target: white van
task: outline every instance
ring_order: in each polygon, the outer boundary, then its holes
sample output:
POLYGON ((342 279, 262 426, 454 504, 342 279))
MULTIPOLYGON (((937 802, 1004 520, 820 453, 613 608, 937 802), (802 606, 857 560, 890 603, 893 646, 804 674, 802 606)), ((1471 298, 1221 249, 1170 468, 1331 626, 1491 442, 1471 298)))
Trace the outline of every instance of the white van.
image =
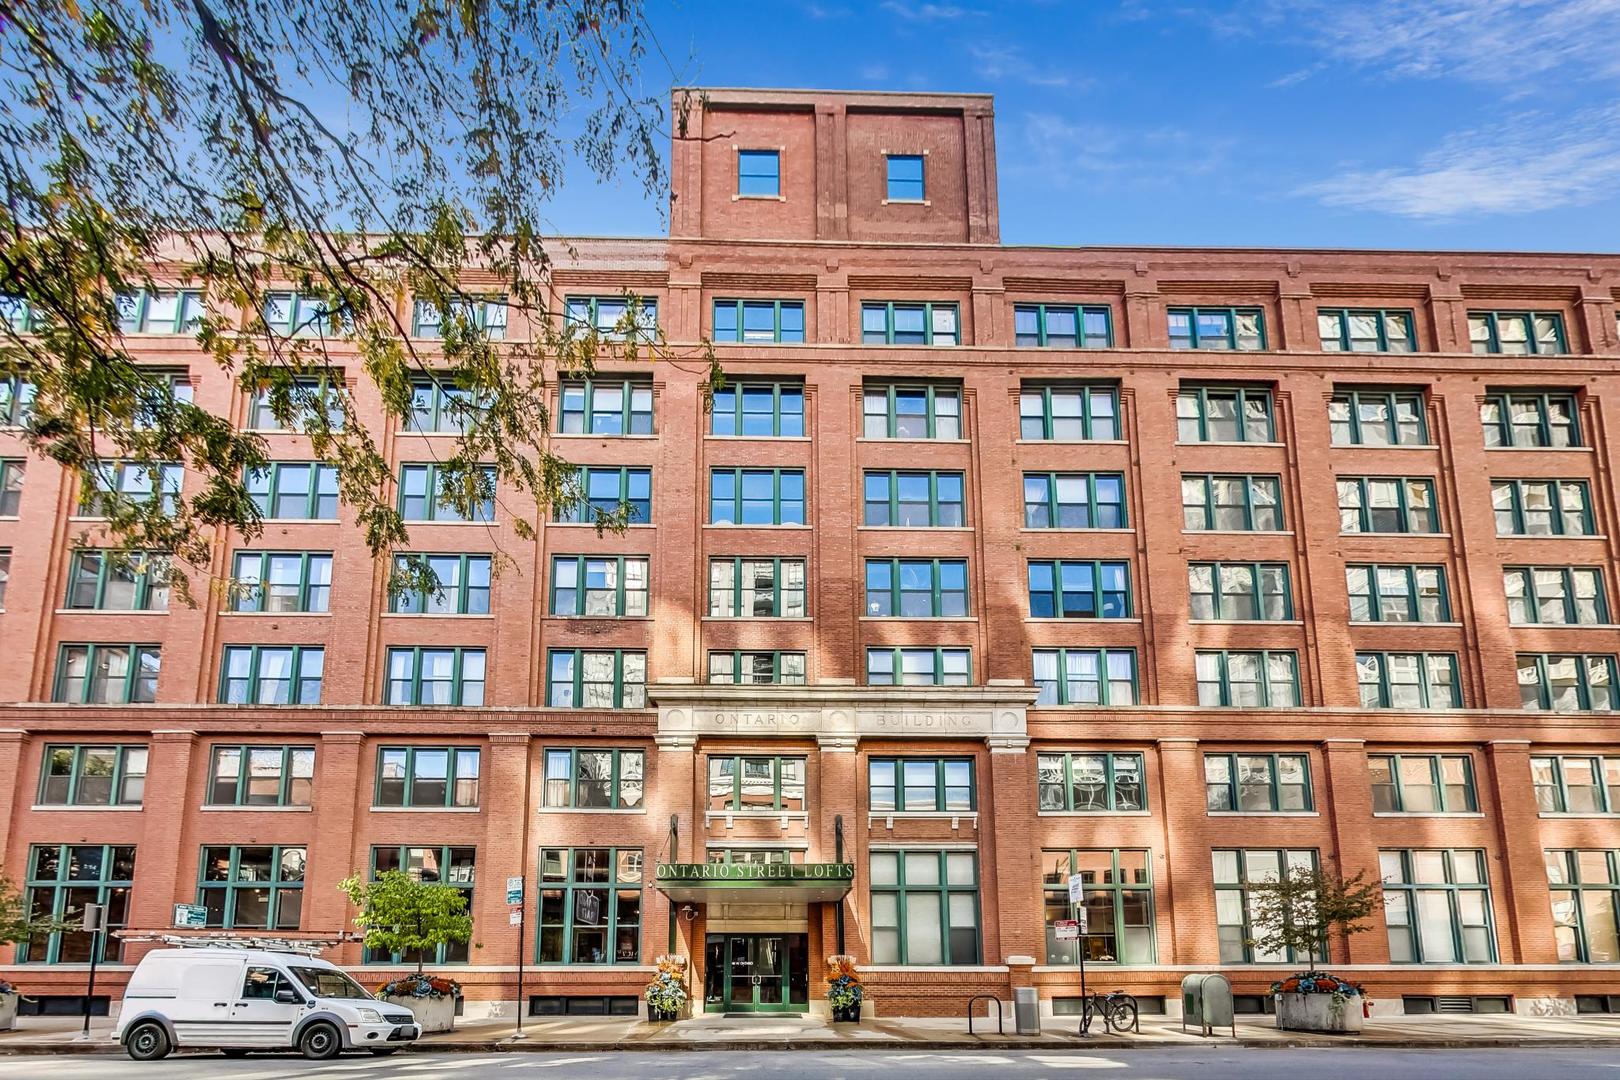
POLYGON ((420 1037, 420 1029, 410 1012, 379 1002, 340 969, 325 960, 297 953, 218 947, 157 949, 143 956, 124 994, 114 1036, 135 1060, 158 1060, 177 1048, 219 1048, 228 1056, 240 1056, 252 1049, 297 1049, 310 1059, 331 1058, 344 1049, 367 1049, 383 1056, 420 1037))

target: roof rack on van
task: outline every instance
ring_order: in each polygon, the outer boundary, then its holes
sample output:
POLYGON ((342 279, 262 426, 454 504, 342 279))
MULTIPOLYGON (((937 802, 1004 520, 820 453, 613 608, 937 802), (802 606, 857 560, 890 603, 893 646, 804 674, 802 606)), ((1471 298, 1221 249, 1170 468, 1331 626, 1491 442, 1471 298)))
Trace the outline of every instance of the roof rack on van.
POLYGON ((303 938, 299 939, 217 934, 191 935, 115 932, 115 936, 125 942, 140 942, 157 943, 180 948, 226 948, 294 953, 317 957, 323 950, 343 943, 343 937, 324 939, 303 938))

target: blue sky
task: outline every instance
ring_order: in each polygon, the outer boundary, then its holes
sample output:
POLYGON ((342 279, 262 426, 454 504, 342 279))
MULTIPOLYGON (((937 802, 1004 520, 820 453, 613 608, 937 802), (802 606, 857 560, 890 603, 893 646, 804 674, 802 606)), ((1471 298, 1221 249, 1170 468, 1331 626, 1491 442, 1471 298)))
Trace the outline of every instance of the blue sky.
MULTIPOLYGON (((991 92, 995 94, 1002 231, 1006 243, 1498 249, 1611 252, 1620 249, 1620 0, 1254 0, 1226 5, 1124 0, 1069 2, 765 0, 746 5, 646 0, 660 43, 682 80, 701 85, 991 92)), ((554 206, 554 224, 575 235, 657 235, 666 230, 658 208, 627 184, 602 186, 577 167, 554 206)), ((655 59, 644 72, 650 88, 670 82, 670 70, 655 59)))

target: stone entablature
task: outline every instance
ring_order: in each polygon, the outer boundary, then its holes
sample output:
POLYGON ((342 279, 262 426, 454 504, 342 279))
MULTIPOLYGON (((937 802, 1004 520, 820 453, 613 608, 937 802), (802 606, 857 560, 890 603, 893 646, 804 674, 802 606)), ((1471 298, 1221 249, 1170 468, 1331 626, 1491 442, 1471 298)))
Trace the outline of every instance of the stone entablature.
POLYGON ((875 687, 841 684, 801 686, 658 683, 648 688, 648 699, 658 710, 657 744, 664 749, 690 749, 702 736, 743 736, 771 738, 815 738, 823 751, 853 750, 859 741, 880 739, 983 738, 992 751, 1021 752, 1028 746, 1027 712, 1036 695, 1035 688, 1019 683, 992 684, 981 687, 875 687))

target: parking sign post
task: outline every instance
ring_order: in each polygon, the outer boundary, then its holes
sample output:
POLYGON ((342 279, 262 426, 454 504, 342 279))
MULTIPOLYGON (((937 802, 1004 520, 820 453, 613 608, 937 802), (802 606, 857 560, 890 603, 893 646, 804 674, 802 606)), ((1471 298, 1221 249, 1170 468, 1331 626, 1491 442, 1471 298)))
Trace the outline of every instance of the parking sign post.
POLYGON ((506 895, 507 903, 515 908, 513 915, 518 929, 517 940, 517 960, 516 1025, 515 1038, 523 1038, 522 1026, 524 1011, 524 948, 526 907, 524 897, 525 880, 522 875, 508 877, 506 884, 506 895))

